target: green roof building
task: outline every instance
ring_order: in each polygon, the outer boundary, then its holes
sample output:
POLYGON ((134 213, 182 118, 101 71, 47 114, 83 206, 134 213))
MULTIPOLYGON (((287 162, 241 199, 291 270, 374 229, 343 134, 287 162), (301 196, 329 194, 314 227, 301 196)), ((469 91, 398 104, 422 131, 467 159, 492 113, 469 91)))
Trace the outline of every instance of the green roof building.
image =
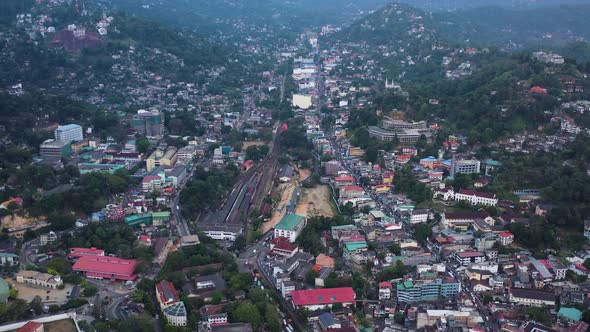
POLYGON ((306 218, 302 216, 294 214, 286 214, 283 218, 274 228, 274 237, 284 237, 288 238, 291 243, 295 242, 297 237, 305 226, 306 224, 306 218))
POLYGON ((154 225, 161 225, 168 222, 170 219, 171 214, 170 211, 163 211, 159 212, 153 212, 152 215, 152 220, 154 225))
POLYGON ((143 214, 137 214, 128 216, 124 218, 124 222, 129 226, 131 227, 136 226, 141 224, 146 225, 152 225, 153 223, 152 213, 145 213, 143 214))

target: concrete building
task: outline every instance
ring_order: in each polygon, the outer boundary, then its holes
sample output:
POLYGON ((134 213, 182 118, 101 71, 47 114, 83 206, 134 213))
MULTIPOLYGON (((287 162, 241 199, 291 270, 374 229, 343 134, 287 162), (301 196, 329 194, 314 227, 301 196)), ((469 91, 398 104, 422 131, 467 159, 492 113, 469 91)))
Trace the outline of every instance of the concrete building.
POLYGON ((401 129, 389 130, 385 129, 375 126, 369 126, 368 131, 370 136, 378 139, 384 141, 393 141, 397 139, 399 143, 404 144, 412 144, 417 142, 420 138, 422 134, 419 130, 415 129, 401 129))
POLYGON ((173 284, 168 281, 164 280, 157 284, 156 285, 156 296, 161 309, 168 322, 173 326, 187 326, 187 312, 183 302, 181 301, 173 284))
POLYGON ((465 201, 472 205, 496 206, 498 202, 498 198, 496 194, 491 193, 474 191, 465 189, 460 189, 459 192, 455 193, 454 198, 455 201, 465 201))
POLYGON ((9 301, 8 300, 10 293, 10 288, 6 280, 2 278, 0 278, 0 304, 5 304, 9 301))
POLYGON ((482 253, 477 251, 462 251, 464 252, 459 252, 455 253, 454 258, 460 265, 466 266, 475 263, 481 263, 485 261, 485 254, 482 253))
POLYGON ((296 239, 306 225, 306 218, 295 214, 287 214, 274 228, 274 237, 283 237, 288 238, 291 243, 295 242, 296 239))
POLYGON ((520 305, 529 306, 535 306, 539 307, 544 306, 556 306, 556 295, 553 291, 549 291, 537 289, 527 288, 519 288, 511 287, 509 290, 509 301, 520 305))
POLYGON ((21 270, 16 275, 16 282, 21 283, 39 286, 47 288, 56 289, 60 286, 63 285, 63 281, 59 275, 54 275, 31 270, 21 270))
POLYGON ((411 281, 409 280, 396 285, 396 289, 398 301, 410 303, 433 300, 444 298, 455 297, 461 292, 461 284, 453 280, 434 279, 436 280, 421 280, 411 281))
POLYGON ((54 139, 49 139, 45 141, 40 145, 40 153, 41 157, 51 159, 56 159, 67 158, 72 152, 71 146, 70 142, 53 140, 54 139))
POLYGON ((142 134, 148 137, 155 137, 157 138, 163 136, 164 130, 164 114, 161 112, 155 109, 147 111, 142 109, 143 110, 138 110, 136 115, 134 115, 131 121, 131 126, 138 131, 138 133, 142 134))
POLYGON ((454 175, 459 173, 466 174, 479 174, 481 170, 481 162, 478 160, 451 160, 451 167, 450 174, 452 178, 454 175))
POLYGON ((59 126, 54 132, 54 136, 56 141, 61 141, 70 143, 74 141, 83 141, 83 130, 81 126, 74 124, 69 124, 67 125, 59 126))
POLYGON ((15 254, 11 253, 0 253, 0 265, 4 266, 8 265, 13 266, 15 266, 19 264, 19 256, 15 254))
POLYGON ((151 154, 146 160, 146 168, 148 172, 152 172, 156 167, 163 166, 172 166, 176 163, 177 159, 176 153, 177 151, 175 147, 170 147, 165 151, 158 149, 151 154))

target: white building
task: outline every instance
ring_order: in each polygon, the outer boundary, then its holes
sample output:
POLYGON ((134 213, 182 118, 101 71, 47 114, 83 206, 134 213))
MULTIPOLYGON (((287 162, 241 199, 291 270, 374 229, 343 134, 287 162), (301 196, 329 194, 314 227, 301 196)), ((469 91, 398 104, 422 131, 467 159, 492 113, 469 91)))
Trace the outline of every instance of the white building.
POLYGON ((274 228, 274 238, 283 237, 288 238, 291 243, 295 242, 296 239, 306 224, 306 218, 295 214, 287 214, 274 228))
POLYGON ((556 294, 552 291, 547 291, 538 289, 524 288, 513 288, 515 287, 509 289, 509 301, 520 305, 541 307, 544 306, 555 306, 556 302, 556 294))
POLYGON ((178 294, 173 284, 168 281, 164 280, 157 284, 156 285, 156 296, 162 311, 165 317, 172 326, 187 326, 187 312, 183 302, 179 298, 178 294))
POLYGON ((292 106, 294 107, 298 107, 301 109, 309 109, 312 105, 312 98, 310 95, 294 94, 292 98, 292 106))
POLYGON ((75 141, 79 141, 83 140, 83 131, 81 126, 74 124, 70 124, 66 125, 60 126, 54 131, 55 140, 58 141, 70 142, 75 141))
POLYGON ((21 270, 16 275, 16 281, 19 283, 29 284, 48 288, 55 289, 64 284, 59 275, 54 275, 31 270, 21 270))
POLYGON ((411 212, 410 219, 410 224, 426 223, 428 219, 429 215, 429 211, 426 209, 417 209, 419 210, 414 210, 411 212))
POLYGON ((471 205, 496 206, 498 202, 498 199, 496 194, 491 193, 474 191, 462 189, 457 193, 455 193, 454 198, 455 201, 467 201, 471 205))
POLYGON ((218 314, 214 314, 210 315, 207 317, 207 321, 210 327, 214 325, 224 324, 228 323, 228 317, 227 313, 220 313, 218 314))

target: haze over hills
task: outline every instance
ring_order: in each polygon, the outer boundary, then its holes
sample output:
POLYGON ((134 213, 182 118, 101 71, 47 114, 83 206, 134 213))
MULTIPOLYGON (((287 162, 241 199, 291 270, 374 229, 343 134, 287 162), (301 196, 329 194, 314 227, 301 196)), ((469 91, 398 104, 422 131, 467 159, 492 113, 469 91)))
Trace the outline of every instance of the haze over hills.
POLYGON ((571 4, 587 4, 587 0, 399 0, 402 2, 424 9, 436 11, 449 11, 472 8, 495 6, 509 7, 522 9, 527 8, 549 7, 558 5, 571 4))

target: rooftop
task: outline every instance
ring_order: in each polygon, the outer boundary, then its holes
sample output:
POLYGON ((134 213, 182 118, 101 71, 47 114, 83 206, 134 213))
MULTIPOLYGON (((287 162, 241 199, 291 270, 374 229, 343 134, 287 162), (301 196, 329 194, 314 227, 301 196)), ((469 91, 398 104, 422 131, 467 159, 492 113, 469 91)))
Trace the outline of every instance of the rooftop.
POLYGON ((110 275, 110 277, 125 276, 133 277, 136 263, 136 259, 125 259, 107 256, 83 256, 73 265, 72 269, 76 271, 92 272, 101 274, 110 275))
POLYGON ((304 217, 299 215, 293 214, 287 214, 275 227, 275 229, 286 230, 292 231, 293 230, 304 220, 304 217))
POLYGON ((309 290, 297 290, 292 292, 291 294, 293 302, 296 306, 329 304, 342 303, 351 303, 355 301, 355 293, 352 287, 342 287, 338 288, 313 289, 309 290))

